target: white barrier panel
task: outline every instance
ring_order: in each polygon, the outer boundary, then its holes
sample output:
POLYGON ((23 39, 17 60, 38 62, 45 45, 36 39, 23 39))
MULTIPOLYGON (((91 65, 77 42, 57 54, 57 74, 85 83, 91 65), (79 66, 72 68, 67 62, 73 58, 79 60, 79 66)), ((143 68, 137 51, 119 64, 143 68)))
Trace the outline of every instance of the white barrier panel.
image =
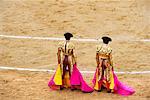
MULTIPOLYGON (((0 69, 3 70, 12 70, 25 71, 29 71, 42 72, 47 72, 54 73, 55 71, 55 70, 41 69, 25 68, 20 68, 10 67, 0 66, 0 69)), ((117 72, 115 71, 116 74, 149 74, 150 72, 150 71, 138 71, 126 72, 128 71, 124 72, 117 72)), ((80 71, 81 73, 86 74, 94 74, 95 71, 80 71)))

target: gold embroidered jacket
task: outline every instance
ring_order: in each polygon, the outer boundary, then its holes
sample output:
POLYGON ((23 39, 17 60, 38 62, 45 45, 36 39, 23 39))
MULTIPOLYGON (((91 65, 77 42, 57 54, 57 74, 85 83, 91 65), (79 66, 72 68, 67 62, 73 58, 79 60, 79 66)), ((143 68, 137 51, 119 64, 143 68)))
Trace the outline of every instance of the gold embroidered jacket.
POLYGON ((64 56, 67 55, 70 58, 71 56, 72 64, 75 64, 76 63, 76 54, 75 54, 75 47, 74 44, 71 42, 70 41, 63 41, 63 42, 61 42, 58 44, 58 53, 59 55, 58 55, 58 63, 61 63, 63 59, 64 56), (59 53, 60 53, 60 54, 59 53))

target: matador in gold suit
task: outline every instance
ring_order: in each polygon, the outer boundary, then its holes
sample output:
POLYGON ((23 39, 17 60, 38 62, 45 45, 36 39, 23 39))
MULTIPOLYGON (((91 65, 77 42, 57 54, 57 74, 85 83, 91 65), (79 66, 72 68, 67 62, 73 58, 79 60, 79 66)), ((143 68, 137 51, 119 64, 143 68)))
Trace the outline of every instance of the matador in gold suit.
POLYGON ((70 40, 71 36, 72 37, 74 36, 70 33, 65 33, 64 35, 66 40, 62 42, 59 43, 58 48, 57 57, 58 55, 58 65, 56 70, 54 74, 48 83, 48 85, 51 89, 55 90, 59 89, 62 90, 64 88, 69 88, 73 91, 74 90, 81 90, 83 92, 88 93, 93 92, 93 88, 90 87, 85 81, 82 76, 82 75, 79 70, 77 66, 76 59, 75 51, 75 47, 73 43, 70 40))
POLYGON ((101 44, 97 45, 96 54, 96 58, 97 66, 96 71, 94 75, 94 77, 92 81, 94 85, 94 89, 100 92, 104 89, 106 89, 108 93, 115 93, 126 96, 131 95, 136 91, 132 88, 126 85, 120 81, 119 80, 117 76, 114 72, 113 64, 112 59, 112 49, 109 45, 109 42, 113 40, 109 37, 105 36, 103 38, 102 36, 103 44, 101 44))
POLYGON ((113 62, 112 64, 112 49, 108 44, 110 40, 111 42, 111 38, 107 37, 102 37, 103 43, 104 44, 101 44, 97 45, 96 55, 97 69, 98 85, 94 87, 95 89, 96 90, 101 91, 103 87, 104 88, 105 87, 109 93, 110 91, 111 93, 110 82, 110 74, 112 70, 113 66, 112 68, 113 64, 112 66, 113 62))
POLYGON ((74 64, 76 64, 76 62, 75 48, 74 44, 70 41, 70 38, 74 36, 70 33, 66 33, 64 34, 66 41, 61 42, 59 43, 57 57, 58 55, 58 64, 60 64, 62 69, 62 84, 61 89, 65 87, 65 88, 69 88, 71 86, 70 84, 71 70, 71 66, 74 64))

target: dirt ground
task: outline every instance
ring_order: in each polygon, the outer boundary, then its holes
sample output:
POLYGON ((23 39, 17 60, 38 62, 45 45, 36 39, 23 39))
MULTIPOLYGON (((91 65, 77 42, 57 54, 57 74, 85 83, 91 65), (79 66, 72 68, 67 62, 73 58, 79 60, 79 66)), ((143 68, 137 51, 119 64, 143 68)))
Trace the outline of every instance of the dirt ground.
POLYGON ((2 34, 24 35, 39 36, 62 36, 63 33, 67 31, 74 33, 75 37, 91 37, 95 38, 100 36, 104 33, 115 35, 119 35, 136 36, 139 38, 150 38, 149 29, 150 18, 149 20, 150 13, 149 10, 150 0, 35 0, 0 0, 0 12, 1 17, 0 22, 1 22, 1 26, 0 30, 2 34))
MULTIPOLYGON (((113 50, 113 59, 114 63, 115 71, 145 71, 150 70, 150 65, 149 67, 150 59, 150 42, 134 42, 130 40, 143 39, 150 39, 150 0, 0 0, 0 34, 7 35, 31 36, 48 37, 63 37, 64 32, 72 32, 75 38, 98 38, 106 34, 112 37, 113 41, 110 45, 112 46, 113 50)), ((48 87, 47 88, 47 83, 51 76, 51 73, 40 72, 18 71, 0 70, 0 100, 70 100, 76 100, 77 95, 79 100, 93 100, 106 99, 111 100, 116 99, 120 100, 121 99, 125 100, 140 99, 148 100, 150 97, 150 83, 150 78, 149 74, 127 75, 118 75, 120 80, 135 88, 136 92, 134 95, 128 97, 124 97, 117 95, 112 94, 108 94, 104 92, 100 93, 94 92, 90 94, 85 94, 79 91, 72 91, 68 90, 58 91, 50 91, 48 87)), ((39 40, 25 39, 13 39, 0 37, 0 66, 22 67, 25 68, 53 69, 57 66, 57 57, 56 57, 58 41, 39 40)), ((96 66, 95 57, 95 46, 99 43, 87 42, 79 42, 77 41, 73 43, 76 45, 77 60, 78 66, 80 70, 90 70, 94 71, 96 66)), ((84 77, 89 84, 91 84, 92 75, 85 74, 84 77)))
MULTIPOLYGON (((80 92, 82 91, 75 90, 77 91, 72 91, 68 89, 60 91, 52 91, 48 88, 47 84, 49 79, 51 76, 51 74, 47 73, 34 72, 22 71, 24 72, 18 71, 0 71, 0 100, 61 100, 88 100, 111 100, 115 99, 116 100, 128 100, 126 99, 133 100, 138 100, 136 99, 143 100, 148 100, 150 97, 149 92, 150 94, 150 90, 146 87, 149 87, 149 80, 150 76, 148 75, 118 75, 120 80, 135 88, 136 92, 134 95, 128 97, 124 97, 116 94, 109 94, 105 92, 106 91, 99 93, 101 92, 85 93, 80 92), (136 81, 136 85, 135 83, 136 81)), ((84 76, 89 84, 92 77, 88 77, 84 76)))

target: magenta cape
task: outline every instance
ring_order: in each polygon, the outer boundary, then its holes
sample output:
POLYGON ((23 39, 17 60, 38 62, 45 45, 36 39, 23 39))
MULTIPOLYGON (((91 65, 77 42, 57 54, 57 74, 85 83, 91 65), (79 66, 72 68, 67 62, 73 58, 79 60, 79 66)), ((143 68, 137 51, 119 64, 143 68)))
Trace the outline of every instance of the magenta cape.
POLYGON ((89 86, 87 84, 84 80, 81 74, 76 65, 77 64, 74 64, 72 73, 71 77, 71 81, 70 79, 71 83, 72 88, 74 86, 79 86, 82 92, 88 92, 86 93, 93 92, 93 88, 92 88, 89 86))
MULTIPOLYGON (((113 82, 114 86, 113 90, 114 88, 114 93, 115 93, 125 96, 131 95, 136 92, 135 91, 133 88, 132 88, 124 84, 118 80, 117 76, 112 69, 113 77, 113 81, 114 83, 113 82)), ((95 86, 96 80, 96 73, 95 71, 94 77, 92 81, 95 86)))
MULTIPOLYGON (((93 88, 92 88, 89 86, 87 84, 84 80, 80 72, 77 68, 76 64, 74 64, 73 67, 73 69, 70 80, 72 90, 73 89, 81 89, 82 92, 84 92, 88 93, 93 92, 93 88), (78 88, 74 87, 77 86, 78 86, 78 88)), ((62 85, 56 85, 56 82, 55 84, 54 79, 56 72, 55 73, 48 83, 48 86, 52 89, 57 90, 55 89, 60 89, 60 86, 62 85)))

